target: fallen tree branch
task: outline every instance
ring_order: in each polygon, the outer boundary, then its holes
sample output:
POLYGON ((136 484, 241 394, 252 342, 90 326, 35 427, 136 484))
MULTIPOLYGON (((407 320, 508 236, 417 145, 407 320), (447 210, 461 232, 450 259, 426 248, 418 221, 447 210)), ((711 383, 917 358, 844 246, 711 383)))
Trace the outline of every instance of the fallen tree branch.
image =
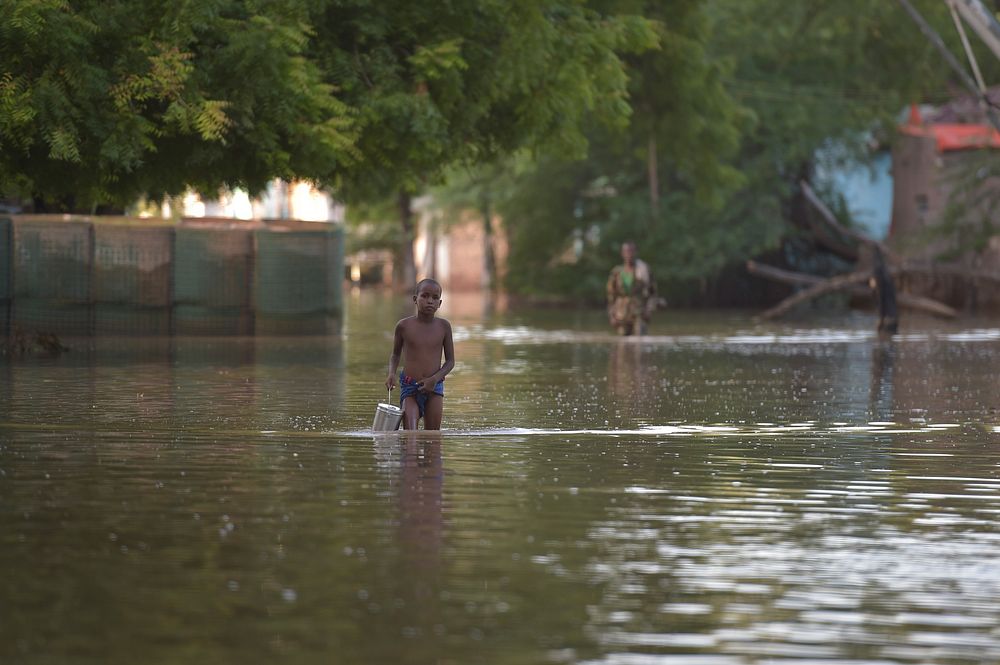
MULTIPOLYGON (((807 200, 818 212, 826 224, 838 234, 862 244, 871 244, 877 247, 890 262, 895 262, 898 258, 884 243, 856 230, 845 227, 837 220, 833 213, 817 195, 807 182, 803 180, 800 185, 803 194, 807 200)), ((829 248, 839 254, 845 248, 844 244, 835 240, 836 248, 827 244, 829 248)), ((856 248, 851 248, 854 255, 848 258, 858 258, 858 252, 856 248)))
POLYGON ((749 273, 779 282, 794 285, 799 285, 810 286, 823 281, 823 278, 813 275, 805 273, 790 271, 763 264, 751 260, 746 262, 746 267, 749 273))
POLYGON ((857 243, 850 242, 855 239, 841 232, 839 225, 831 224, 832 212, 819 200, 803 181, 802 188, 806 199, 819 214, 819 218, 807 211, 804 217, 814 240, 836 255, 849 261, 858 261, 859 253, 857 243))
MULTIPOLYGON (((769 319, 782 315, 797 305, 825 294, 842 290, 849 290, 853 295, 872 297, 874 293, 866 286, 860 286, 871 277, 871 271, 861 271, 826 279, 809 274, 790 271, 748 261, 746 265, 748 272, 765 278, 795 286, 805 286, 809 288, 792 295, 760 315, 759 319, 769 319), (844 282, 843 277, 852 277, 844 282)), ((907 293, 897 293, 897 301, 900 306, 948 318, 955 318, 959 314, 956 310, 941 302, 925 297, 907 293)), ((895 277, 898 273, 898 268, 890 271, 895 277)))
POLYGON ((956 318, 958 314, 957 310, 939 301, 922 296, 901 292, 897 292, 896 297, 897 301, 900 306, 937 315, 946 318, 956 318))
POLYGON ((757 317, 763 320, 775 318, 784 314, 796 306, 826 294, 847 289, 866 282, 871 278, 871 271, 858 271, 823 280, 786 298, 776 305, 770 308, 757 317))

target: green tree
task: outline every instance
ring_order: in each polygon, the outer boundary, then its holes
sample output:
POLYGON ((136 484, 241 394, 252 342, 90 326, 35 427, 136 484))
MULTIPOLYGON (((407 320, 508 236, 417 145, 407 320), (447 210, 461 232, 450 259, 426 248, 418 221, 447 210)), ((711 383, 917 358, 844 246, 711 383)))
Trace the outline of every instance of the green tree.
MULTIPOLYGON (((753 114, 755 121, 745 136, 737 166, 750 177, 743 201, 754 204, 735 208, 752 227, 769 224, 753 207, 761 203, 781 212, 779 238, 794 238, 805 225, 806 206, 801 197, 799 181, 810 181, 818 192, 826 192, 829 207, 842 211, 844 221, 850 222, 845 204, 821 176, 838 167, 864 165, 880 151, 892 146, 903 111, 912 103, 943 103, 965 92, 954 73, 898 2, 870 3, 859 0, 836 2, 782 3, 771 0, 714 0, 711 6, 717 20, 713 48, 736 64, 725 86, 753 114)), ((961 43, 945 3, 928 0, 912 2, 942 37, 959 60, 965 62, 961 43)), ((971 33, 977 58, 988 80, 998 80, 1000 64, 971 33)), ((811 251, 811 243, 790 243, 796 252, 811 251)))
MULTIPOLYGON (((799 180, 817 180, 816 164, 821 157, 836 165, 867 162, 873 141, 885 146, 892 139, 899 114, 911 101, 942 101, 954 92, 953 75, 897 2, 871 3, 864 0, 815 0, 789 3, 778 0, 718 0, 661 2, 624 2, 619 5, 660 23, 660 47, 629 58, 629 95, 635 112, 627 132, 611 132, 591 126, 591 152, 585 160, 569 161, 554 153, 543 156, 535 170, 522 174, 502 209, 511 239, 510 288, 527 293, 559 293, 599 299, 606 270, 615 262, 618 244, 627 237, 634 238, 672 300, 687 299, 692 286, 796 234, 796 223, 803 208, 797 196, 799 180)), ((915 4, 960 55, 961 48, 945 4, 926 0, 915 4)), ((988 80, 996 80, 997 60, 975 45, 988 80)), ((828 191, 827 183, 813 182, 817 190, 828 191)))
POLYGON ((677 0, 666 2, 611 2, 612 6, 641 13, 657 25, 659 47, 628 58, 629 96, 635 112, 627 128, 610 129, 594 122, 588 126, 591 150, 586 160, 573 161, 551 152, 538 161, 537 169, 520 175, 514 196, 501 204, 511 241, 509 287, 527 293, 568 293, 586 298, 599 297, 609 268, 621 242, 627 238, 638 240, 641 252, 661 276, 682 276, 706 268, 714 256, 729 256, 734 250, 717 246, 734 243, 737 235, 724 227, 722 204, 744 180, 730 162, 738 152, 741 128, 750 120, 722 85, 729 65, 707 51, 712 25, 703 4, 677 0))
POLYGON ((395 198, 400 224, 398 283, 408 284, 414 281, 412 196, 440 182, 449 167, 489 160, 524 146, 540 146, 578 156, 587 149, 581 126, 591 116, 619 126, 626 122, 630 109, 627 98, 625 67, 620 54, 653 46, 656 37, 648 21, 638 16, 601 12, 575 0, 467 0, 445 3, 422 4, 404 0, 342 0, 327 3, 317 24, 312 50, 341 97, 357 110, 359 160, 342 174, 337 190, 350 202, 395 198))
POLYGON ((39 209, 90 211, 103 204, 122 206, 142 195, 159 196, 192 186, 206 192, 237 186, 258 190, 272 177, 328 179, 355 156, 352 115, 305 53, 310 33, 307 1, 253 2, 246 0, 205 0, 187 3, 166 3, 149 0, 7 0, 0 4, 0 193, 34 198, 39 209))

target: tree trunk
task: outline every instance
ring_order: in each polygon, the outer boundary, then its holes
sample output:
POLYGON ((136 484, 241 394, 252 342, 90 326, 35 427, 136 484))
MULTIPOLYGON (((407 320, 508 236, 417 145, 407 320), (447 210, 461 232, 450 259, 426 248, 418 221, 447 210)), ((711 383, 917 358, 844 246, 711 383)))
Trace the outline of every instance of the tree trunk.
POLYGON ((822 229, 810 223, 810 227, 819 241, 827 246, 830 250, 839 255, 850 260, 857 260, 859 252, 856 247, 842 241, 842 237, 859 244, 869 244, 878 249, 888 261, 897 261, 894 254, 885 244, 858 231, 842 226, 832 212, 815 193, 805 180, 800 180, 800 186, 802 194, 809 203, 820 215, 827 229, 822 229))
POLYGON ((481 210, 483 226, 483 251, 484 260, 482 286, 488 290, 494 290, 496 283, 496 260, 494 248, 494 239, 492 225, 492 210, 490 196, 488 191, 484 191, 481 198, 481 210))
POLYGON ((402 238, 399 249, 399 259, 398 264, 401 269, 396 273, 395 284, 398 289, 405 290, 412 288, 416 281, 416 270, 414 258, 414 237, 412 199, 409 193, 401 191, 398 196, 398 207, 400 215, 402 238))
POLYGON ((875 284, 875 293, 879 314, 878 333, 891 335, 897 333, 898 327, 897 296, 894 281, 888 270, 882 253, 876 245, 874 252, 874 260, 873 277, 875 284))
POLYGON ((654 221, 658 219, 660 207, 660 198, 658 172, 658 162, 656 134, 651 130, 649 135, 647 161, 647 171, 651 216, 654 221))

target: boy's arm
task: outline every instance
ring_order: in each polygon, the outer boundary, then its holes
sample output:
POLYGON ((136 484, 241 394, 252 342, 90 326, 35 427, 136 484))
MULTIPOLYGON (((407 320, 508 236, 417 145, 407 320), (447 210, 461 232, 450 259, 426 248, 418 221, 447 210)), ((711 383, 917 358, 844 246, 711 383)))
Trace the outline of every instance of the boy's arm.
POLYGON ((396 326, 394 333, 394 339, 392 352, 389 359, 388 373, 386 379, 385 384, 388 390, 392 390, 396 384, 396 375, 401 356, 403 343, 403 326, 401 321, 396 326))

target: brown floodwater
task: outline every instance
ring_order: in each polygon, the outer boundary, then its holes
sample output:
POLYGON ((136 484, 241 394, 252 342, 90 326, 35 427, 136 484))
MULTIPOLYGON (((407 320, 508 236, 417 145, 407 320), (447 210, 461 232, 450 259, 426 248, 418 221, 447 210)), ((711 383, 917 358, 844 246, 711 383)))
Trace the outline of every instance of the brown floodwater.
POLYGON ((70 339, 67 355, 0 360, 0 663, 84 663, 606 663, 666 665, 977 663, 1000 662, 1000 323, 903 319, 902 333, 890 342, 876 339, 873 319, 862 314, 755 325, 747 314, 661 312, 645 339, 611 337, 600 312, 551 309, 502 311, 475 297, 446 297, 441 313, 454 323, 458 365, 446 382, 444 432, 372 434, 369 429, 383 386, 393 324, 412 309, 406 299, 364 291, 347 295, 348 314, 340 337, 70 339))

